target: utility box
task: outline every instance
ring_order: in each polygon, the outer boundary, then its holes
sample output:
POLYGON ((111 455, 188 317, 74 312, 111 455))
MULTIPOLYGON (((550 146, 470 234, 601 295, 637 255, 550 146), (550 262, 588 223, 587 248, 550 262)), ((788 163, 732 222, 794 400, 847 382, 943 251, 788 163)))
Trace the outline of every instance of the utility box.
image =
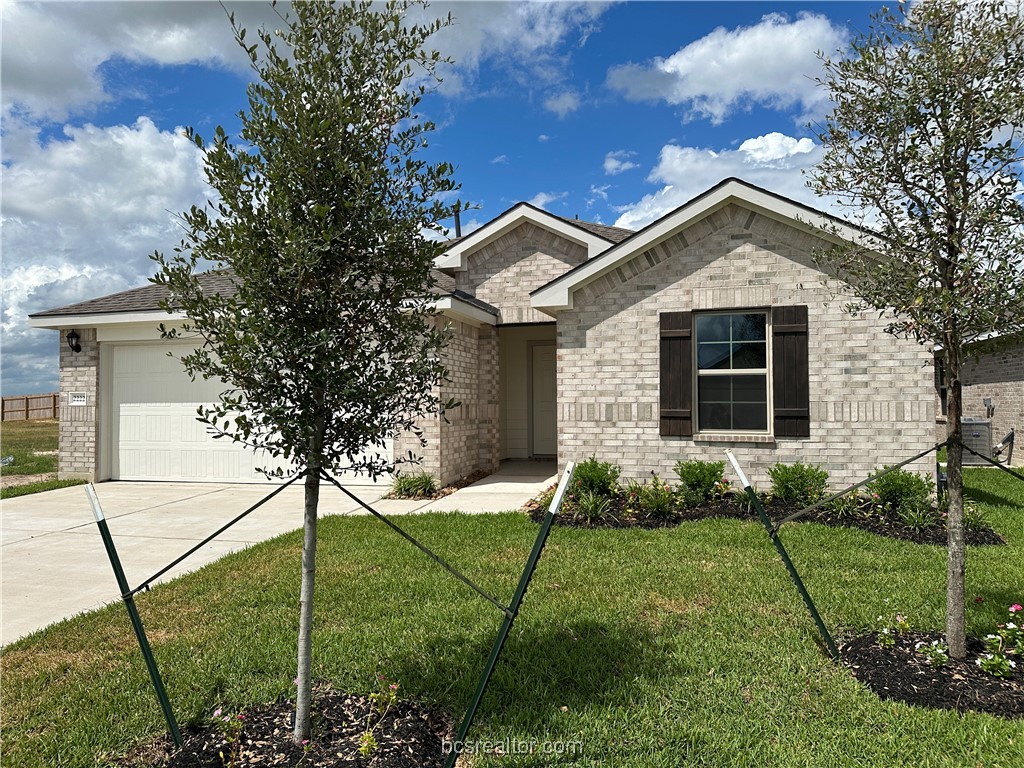
MULTIPOLYGON (((987 419, 968 417, 963 417, 962 422, 963 444, 986 458, 992 459, 992 443, 991 420, 987 419)), ((963 454, 963 466, 989 466, 989 463, 965 450, 963 454)))

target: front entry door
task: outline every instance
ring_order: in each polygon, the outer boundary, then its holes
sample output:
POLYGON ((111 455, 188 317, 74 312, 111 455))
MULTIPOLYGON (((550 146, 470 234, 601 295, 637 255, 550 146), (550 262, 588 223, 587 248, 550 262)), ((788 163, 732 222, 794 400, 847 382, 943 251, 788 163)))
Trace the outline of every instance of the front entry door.
POLYGON ((532 445, 531 456, 555 456, 557 451, 556 408, 556 349, 554 345, 537 345, 532 347, 532 360, 531 405, 532 445))

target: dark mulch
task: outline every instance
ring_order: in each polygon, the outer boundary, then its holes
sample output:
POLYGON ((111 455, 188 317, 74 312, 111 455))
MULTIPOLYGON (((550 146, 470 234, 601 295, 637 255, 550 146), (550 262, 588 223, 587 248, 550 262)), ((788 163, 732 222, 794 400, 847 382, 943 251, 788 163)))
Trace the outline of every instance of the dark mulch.
POLYGON ((842 662, 851 670, 855 677, 883 699, 899 701, 912 705, 931 708, 981 712, 1007 718, 1024 718, 1024 671, 1019 663, 1012 678, 998 678, 981 670, 974 662, 985 649, 980 640, 969 638, 967 659, 958 661, 951 660, 941 668, 930 665, 922 654, 915 652, 915 644, 944 639, 939 633, 896 633, 893 647, 879 646, 876 633, 855 637, 840 647, 842 662))
MULTIPOLYGON (((608 515, 594 523, 574 514, 570 505, 563 505, 563 513, 555 517, 555 525, 585 528, 643 528, 648 529, 674 527, 684 522, 715 518, 730 518, 746 520, 758 520, 757 512, 748 505, 731 498, 712 500, 696 507, 674 509, 670 516, 654 518, 638 513, 630 513, 624 507, 622 499, 613 499, 608 515)), ((793 522, 814 522, 835 527, 859 528, 879 535, 920 544, 933 544, 945 546, 947 542, 947 532, 944 523, 920 530, 910 528, 893 516, 872 515, 840 516, 827 509, 819 509, 793 522)), ((991 528, 967 529, 965 536, 967 545, 1006 545, 1001 536, 991 528)), ((770 520, 778 521, 799 510, 797 506, 766 502, 765 507, 770 520)), ((543 520, 548 508, 531 499, 522 509, 537 523, 543 520)))
POLYGON ((292 743, 293 702, 286 701, 242 713, 244 724, 236 743, 228 744, 220 730, 211 725, 183 730, 184 747, 176 751, 168 735, 142 746, 116 763, 121 768, 222 768, 235 753, 237 768, 280 766, 311 768, 425 768, 442 767, 445 757, 442 750, 443 740, 449 737, 450 725, 445 717, 409 702, 399 702, 372 731, 378 744, 369 757, 360 756, 358 749, 371 709, 371 702, 365 697, 327 689, 314 692, 313 738, 305 749, 292 743))

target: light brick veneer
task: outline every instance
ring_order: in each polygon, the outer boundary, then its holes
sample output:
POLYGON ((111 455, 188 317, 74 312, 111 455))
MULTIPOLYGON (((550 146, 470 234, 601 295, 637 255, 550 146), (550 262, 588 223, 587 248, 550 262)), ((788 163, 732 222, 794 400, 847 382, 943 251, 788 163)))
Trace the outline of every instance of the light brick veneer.
POLYGON ((451 379, 438 386, 437 393, 442 402, 454 397, 461 405, 446 412, 445 419, 434 417, 421 421, 426 445, 422 446, 413 435, 407 433, 399 436, 395 443, 396 459, 410 451, 421 459, 419 465, 405 465, 399 470, 407 473, 421 471, 428 472, 443 486, 480 470, 492 472, 498 468, 498 426, 497 335, 492 327, 479 327, 442 317, 436 322, 451 322, 453 335, 443 355, 451 379))
POLYGON ((78 479, 97 480, 98 464, 97 448, 98 442, 98 410, 97 403, 99 360, 99 348, 95 329, 79 328, 81 352, 74 353, 67 344, 65 338, 67 330, 63 329, 58 333, 59 354, 61 411, 59 427, 59 454, 58 477, 62 479, 78 479), (71 406, 70 401, 71 393, 83 393, 86 398, 86 404, 81 406, 71 406))
MULTIPOLYGON (((928 350, 912 342, 899 340, 885 333, 876 317, 851 317, 843 312, 841 299, 829 302, 838 283, 827 284, 809 254, 822 243, 815 236, 731 204, 574 293, 574 308, 558 314, 558 463, 593 455, 622 465, 624 477, 645 477, 653 470, 673 480, 672 466, 680 459, 724 460, 724 448, 732 448, 753 481, 766 487, 768 468, 777 462, 808 462, 825 466, 834 486, 862 480, 875 466, 904 460, 932 442, 935 405, 928 350), (804 303, 809 307, 810 437, 744 440, 660 437, 659 432, 659 312, 753 308, 804 303)), ((912 466, 919 471, 931 471, 931 458, 912 466)))
POLYGON ((501 324, 550 322, 552 317, 531 308, 529 293, 563 274, 587 259, 587 249, 545 229, 529 223, 525 223, 469 255, 466 270, 456 274, 457 287, 499 309, 501 324))
MULTIPOLYGON (((990 398, 995 409, 991 418, 993 445, 1012 429, 1017 431, 1017 442, 1014 447, 1013 466, 1024 466, 1024 336, 1012 339, 1000 339, 979 343, 969 347, 964 359, 962 373, 963 413, 965 417, 989 418, 983 401, 990 398)), ((947 424, 944 417, 937 419, 935 436, 937 442, 946 439, 947 424)))

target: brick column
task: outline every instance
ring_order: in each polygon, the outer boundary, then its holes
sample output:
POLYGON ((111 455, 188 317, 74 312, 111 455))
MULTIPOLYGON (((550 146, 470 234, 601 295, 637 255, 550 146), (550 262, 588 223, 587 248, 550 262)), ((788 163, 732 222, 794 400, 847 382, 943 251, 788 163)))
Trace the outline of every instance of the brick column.
POLYGON ((96 330, 89 328, 75 328, 80 336, 81 353, 72 351, 65 340, 68 329, 60 330, 58 339, 59 345, 59 372, 61 406, 59 429, 59 464, 58 478, 63 479, 82 479, 96 481, 98 473, 98 407, 99 345, 96 339, 96 330), (72 404, 72 394, 84 395, 84 404, 72 404))

